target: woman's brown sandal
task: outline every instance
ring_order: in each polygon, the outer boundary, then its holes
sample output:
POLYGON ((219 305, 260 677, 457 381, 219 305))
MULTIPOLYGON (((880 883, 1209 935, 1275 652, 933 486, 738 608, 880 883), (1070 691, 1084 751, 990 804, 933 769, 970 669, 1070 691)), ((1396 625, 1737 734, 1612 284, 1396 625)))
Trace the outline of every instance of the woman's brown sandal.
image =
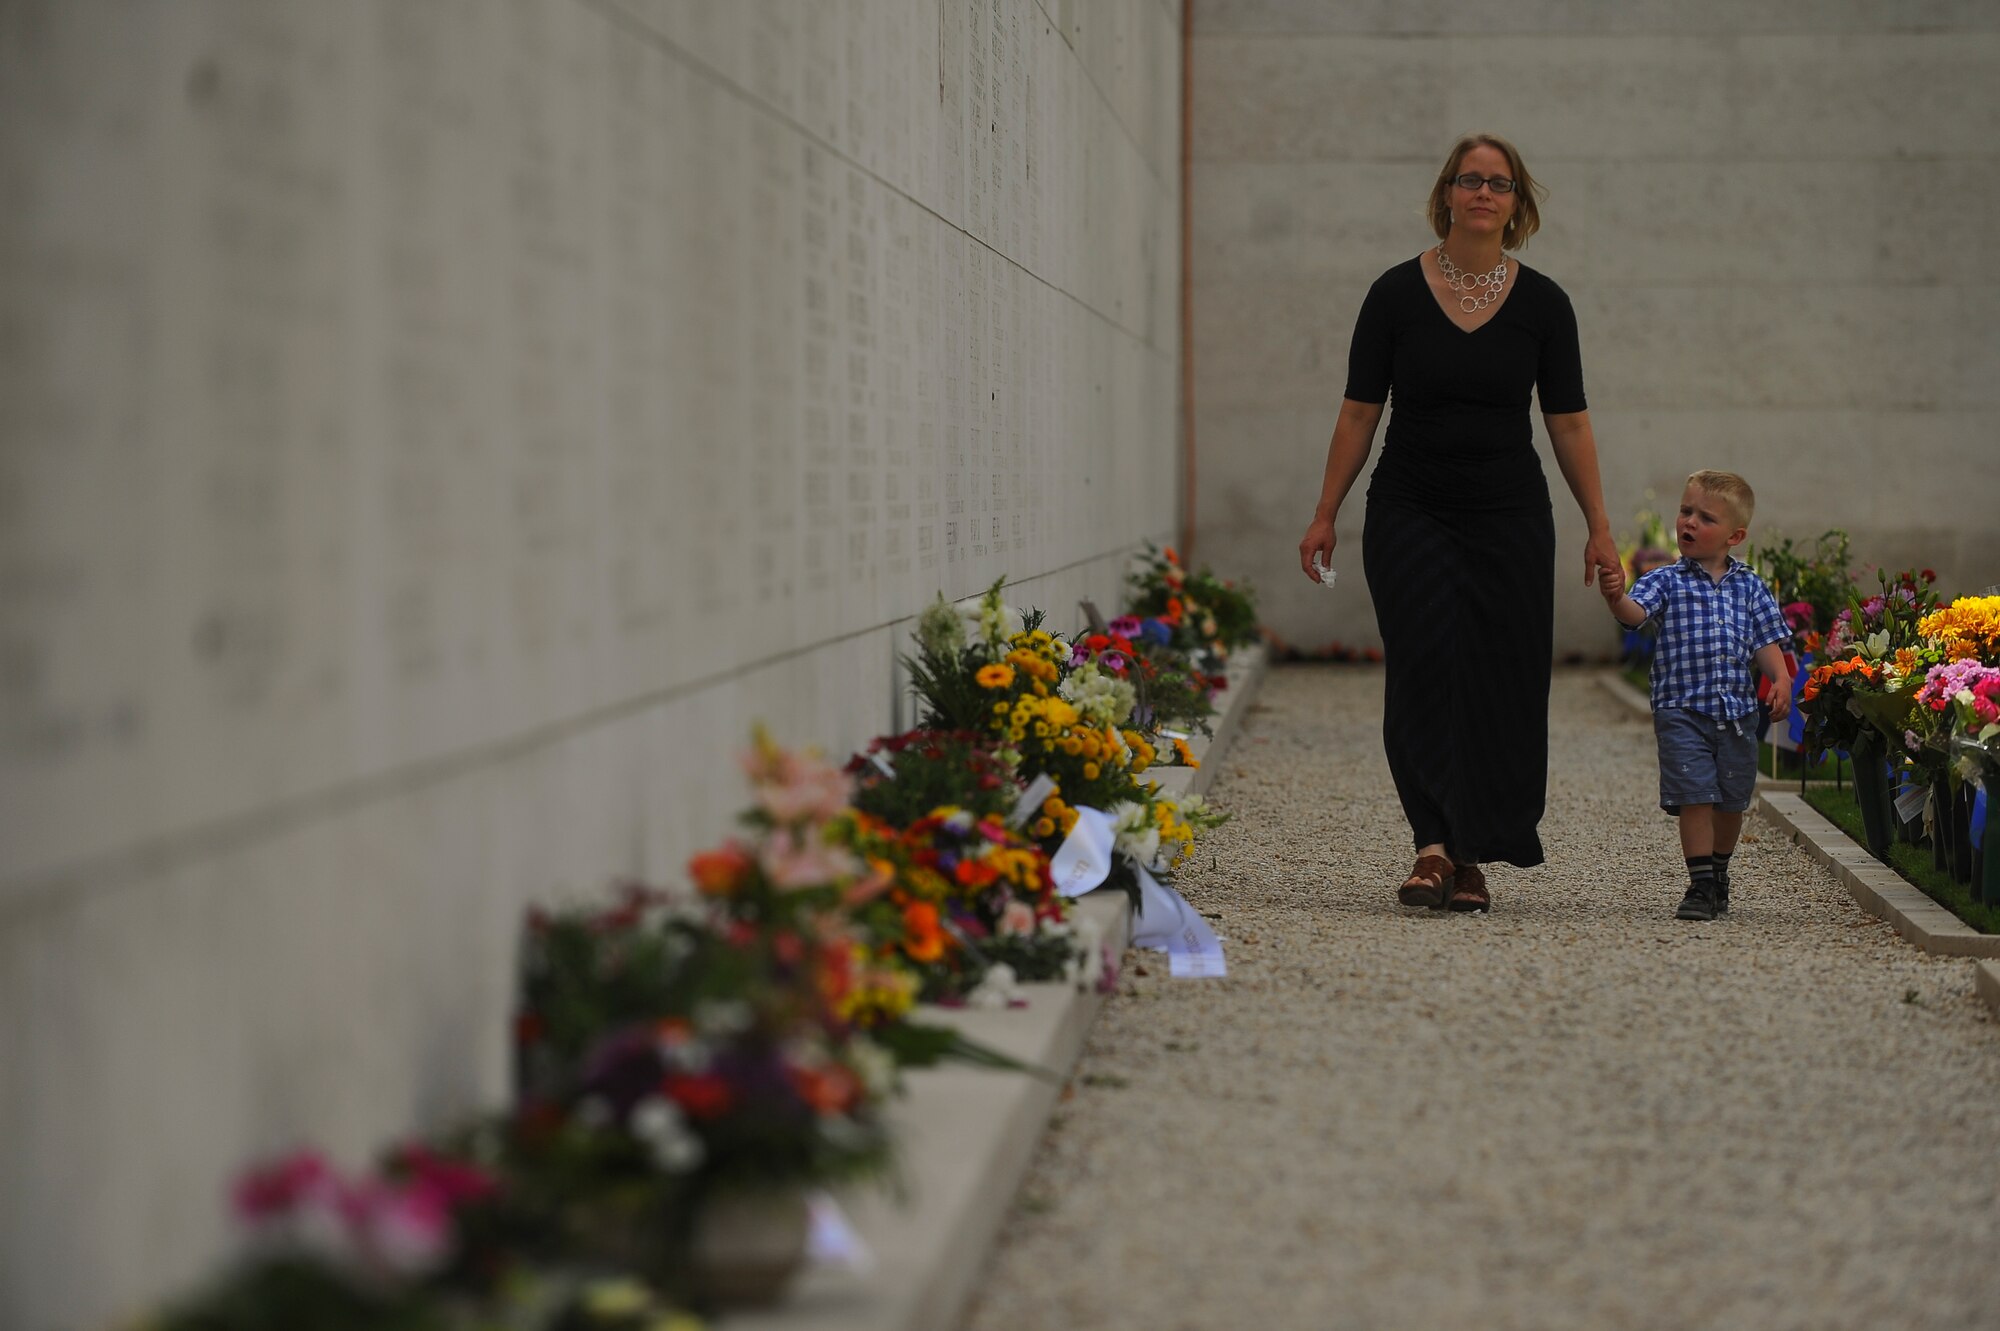
POLYGON ((1458 912, 1490 912, 1491 905, 1485 877, 1476 864, 1458 865, 1455 877, 1455 885, 1449 896, 1447 904, 1450 910, 1458 912))
POLYGON ((1408 880, 1398 890, 1398 901, 1405 906, 1438 909, 1445 905, 1453 883, 1454 867, 1448 859, 1437 855, 1422 855, 1415 860, 1408 880))

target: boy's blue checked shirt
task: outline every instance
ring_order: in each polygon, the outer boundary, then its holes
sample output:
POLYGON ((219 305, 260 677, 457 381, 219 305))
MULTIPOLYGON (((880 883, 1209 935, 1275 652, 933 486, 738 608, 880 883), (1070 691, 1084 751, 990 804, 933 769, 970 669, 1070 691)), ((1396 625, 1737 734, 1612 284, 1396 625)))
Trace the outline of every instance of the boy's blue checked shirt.
POLYGON ((1721 721, 1732 721, 1757 710, 1750 665, 1755 652, 1768 644, 1785 642, 1791 635, 1777 602, 1759 576, 1749 566, 1731 556, 1723 577, 1717 582, 1696 562, 1686 557, 1641 576, 1628 591, 1630 598, 1660 623, 1659 639, 1651 669, 1651 699, 1654 710, 1671 707, 1693 710, 1721 721))

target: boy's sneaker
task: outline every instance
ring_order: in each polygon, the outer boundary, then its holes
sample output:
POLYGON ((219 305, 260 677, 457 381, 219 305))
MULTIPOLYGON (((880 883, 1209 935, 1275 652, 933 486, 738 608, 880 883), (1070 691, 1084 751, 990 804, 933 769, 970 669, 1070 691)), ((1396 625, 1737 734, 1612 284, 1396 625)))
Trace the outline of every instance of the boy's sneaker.
POLYGON ((1718 880, 1715 886, 1713 900, 1714 912, 1717 917, 1729 913, 1729 885, 1725 882, 1718 880))
POLYGON ((1712 887, 1702 884, 1690 885, 1675 913, 1675 919, 1687 921, 1713 921, 1718 913, 1712 887))

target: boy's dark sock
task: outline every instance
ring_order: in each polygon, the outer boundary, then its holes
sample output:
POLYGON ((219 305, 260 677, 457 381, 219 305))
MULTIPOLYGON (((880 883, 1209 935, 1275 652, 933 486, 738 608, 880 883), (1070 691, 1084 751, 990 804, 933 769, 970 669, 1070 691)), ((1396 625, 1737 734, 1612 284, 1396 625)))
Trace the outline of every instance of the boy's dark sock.
POLYGON ((1687 892, 1676 911, 1676 918, 1684 920, 1713 920, 1716 914, 1716 889, 1715 870, 1712 855, 1686 858, 1690 882, 1687 892))
POLYGON ((1730 886, 1729 867, 1732 852, 1716 852, 1711 857, 1714 867, 1716 891, 1715 896, 1718 913, 1726 912, 1729 907, 1730 886))

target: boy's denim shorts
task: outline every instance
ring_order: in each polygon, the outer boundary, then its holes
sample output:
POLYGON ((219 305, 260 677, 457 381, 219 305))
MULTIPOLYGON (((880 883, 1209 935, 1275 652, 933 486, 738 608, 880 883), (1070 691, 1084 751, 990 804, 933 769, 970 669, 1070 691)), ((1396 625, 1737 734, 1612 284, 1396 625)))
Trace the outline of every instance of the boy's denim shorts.
POLYGON ((1703 713, 1681 708, 1662 708, 1653 713, 1658 748, 1661 808, 1677 816, 1683 806, 1709 804, 1722 813, 1747 811, 1755 789, 1758 748, 1755 733, 1755 713, 1733 721, 1720 721, 1703 713))

